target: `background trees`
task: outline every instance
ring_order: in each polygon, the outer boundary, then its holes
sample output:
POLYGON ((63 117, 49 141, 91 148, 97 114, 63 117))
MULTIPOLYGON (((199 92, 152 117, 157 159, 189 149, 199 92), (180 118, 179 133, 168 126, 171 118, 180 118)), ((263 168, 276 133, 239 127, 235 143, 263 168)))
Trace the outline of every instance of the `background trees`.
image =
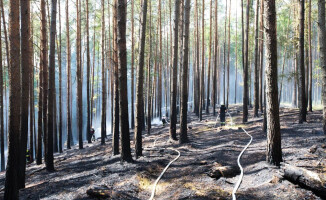
MULTIPOLYGON (((111 130, 113 154, 118 155, 122 146, 122 159, 131 161, 130 136, 129 127, 133 128, 134 112, 132 107, 136 107, 136 154, 141 156, 141 138, 145 128, 150 135, 152 121, 160 122, 164 113, 170 124, 171 139, 177 140, 178 122, 180 118, 180 143, 186 141, 188 111, 194 111, 200 120, 211 113, 215 115, 223 95, 225 104, 234 104, 239 98, 243 100, 243 122, 247 122, 252 116, 259 117, 259 112, 264 110, 264 94, 267 93, 267 118, 270 123, 276 119, 278 109, 274 103, 275 93, 279 98, 278 106, 300 105, 300 122, 305 121, 306 109, 309 101, 309 110, 322 109, 323 81, 323 46, 318 50, 322 30, 317 35, 317 5, 312 2, 296 1, 276 2, 277 21, 273 18, 269 18, 269 24, 277 33, 269 32, 267 47, 264 43, 264 1, 224 1, 210 0, 194 1, 191 10, 187 6, 188 1, 170 0, 150 1, 150 10, 149 14, 143 12, 147 1, 133 0, 131 6, 126 6, 126 1, 118 0, 86 1, 58 0, 58 25, 55 19, 55 1, 31 2, 31 12, 28 11, 28 1, 20 1, 19 23, 21 22, 19 59, 19 69, 11 68, 12 63, 16 65, 18 61, 10 61, 10 57, 16 54, 18 50, 10 52, 5 18, 9 17, 8 7, 16 5, 18 1, 0 1, 2 20, 0 58, 0 109, 1 169, 5 168, 6 150, 10 151, 11 133, 12 124, 19 126, 19 152, 20 172, 24 175, 26 149, 41 165, 43 157, 51 170, 52 146, 62 152, 78 142, 79 148, 84 148, 84 139, 90 142, 89 128, 94 126, 96 138, 100 137, 103 145, 111 130), (18 80, 23 90, 15 92, 18 99, 12 100, 14 93, 8 87, 19 87, 12 82, 18 80), (242 31, 238 31, 238 10, 241 9, 242 19, 242 31), (280 54, 281 58, 274 62, 267 54, 274 57, 275 48, 280 54), (16 118, 18 112, 19 122, 6 123, 16 118), (254 114, 247 107, 254 103, 254 114), (307 28, 308 37, 304 37, 304 26, 307 28), (138 89, 134 106, 135 85, 138 89), (265 64, 269 68, 264 79, 265 64), (275 72, 275 66, 281 66, 281 70, 275 72), (304 19, 304 8, 309 11, 304 19), (137 62, 137 72, 133 69, 137 62), (146 18, 151 22, 145 25, 146 18), (274 47, 275 39, 279 44, 274 47), (266 91, 263 86, 266 79, 266 91), (143 22, 137 21, 142 16, 143 22), (11 103, 19 108, 12 108, 11 103), (263 50, 268 47, 266 55, 263 50), (201 109, 206 109, 205 115, 201 109), (56 133, 59 128, 59 138, 56 133), (275 79, 282 80, 275 83, 275 79), (61 24, 66 27, 61 29, 61 24), (137 77, 137 83, 133 80, 137 77)), ((268 1, 268 13, 274 15, 273 1, 268 1)), ((10 18, 10 27, 16 28, 17 19, 10 18)), ((280 159, 274 158, 271 152, 271 162, 278 164, 280 159)), ((279 135, 276 128, 270 135, 279 135)), ((10 32, 12 38, 19 37, 14 33, 10 32)))

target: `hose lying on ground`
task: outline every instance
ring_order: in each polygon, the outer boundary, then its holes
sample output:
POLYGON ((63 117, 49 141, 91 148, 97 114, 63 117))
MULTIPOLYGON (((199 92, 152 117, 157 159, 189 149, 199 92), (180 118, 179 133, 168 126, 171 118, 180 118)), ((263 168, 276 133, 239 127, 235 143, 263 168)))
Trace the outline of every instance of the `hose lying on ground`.
MULTIPOLYGON (((244 148, 239 155, 237 159, 237 163, 239 167, 241 172, 240 175, 240 176, 232 192, 232 199, 235 200, 236 200, 236 195, 235 195, 242 181, 244 173, 243 168, 241 165, 240 161, 241 157, 245 151, 249 146, 252 142, 253 138, 244 128, 240 128, 250 137, 250 140, 246 146, 244 148)), ((229 115, 231 120, 231 124, 233 124, 232 116, 231 116, 229 112, 228 111, 228 115, 229 115)))
MULTIPOLYGON (((149 200, 153 200, 155 195, 156 188, 158 183, 164 174, 173 162, 174 162, 179 158, 181 154, 180 155, 180 151, 177 150, 172 148, 159 148, 162 149, 168 149, 174 151, 179 155, 176 157, 168 163, 168 164, 164 169, 159 176, 155 181, 153 186, 151 195, 149 199, 149 200)), ((151 149, 155 148, 157 140, 158 140, 162 137, 158 137, 160 138, 155 139, 153 145, 153 147, 147 149, 151 149)))

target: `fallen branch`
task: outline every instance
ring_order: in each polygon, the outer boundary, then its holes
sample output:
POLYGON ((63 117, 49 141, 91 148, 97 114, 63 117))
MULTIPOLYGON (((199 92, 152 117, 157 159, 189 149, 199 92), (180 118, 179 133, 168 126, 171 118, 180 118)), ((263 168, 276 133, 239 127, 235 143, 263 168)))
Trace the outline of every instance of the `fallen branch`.
POLYGON ((286 164, 282 166, 281 165, 282 172, 282 176, 293 183, 297 184, 301 187, 310 190, 316 194, 317 195, 323 198, 326 198, 326 179, 325 175, 322 175, 303 168, 301 168, 297 167, 286 164))

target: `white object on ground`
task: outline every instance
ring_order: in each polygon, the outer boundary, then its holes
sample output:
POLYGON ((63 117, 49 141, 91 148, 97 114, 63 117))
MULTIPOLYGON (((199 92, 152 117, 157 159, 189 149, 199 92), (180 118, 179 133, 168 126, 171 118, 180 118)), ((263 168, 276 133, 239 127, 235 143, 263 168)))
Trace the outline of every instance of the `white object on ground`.
MULTIPOLYGON (((251 138, 250 140, 243 150, 242 150, 237 159, 237 163, 239 167, 241 172, 240 175, 240 176, 232 192, 232 199, 235 200, 236 200, 236 195, 235 195, 242 181, 244 173, 243 168, 241 165, 240 161, 241 157, 245 151, 249 146, 252 142, 253 138, 244 128, 240 128, 251 138)), ((233 124, 232 116, 231 116, 229 112, 228 113, 231 119, 231 123, 233 124)))

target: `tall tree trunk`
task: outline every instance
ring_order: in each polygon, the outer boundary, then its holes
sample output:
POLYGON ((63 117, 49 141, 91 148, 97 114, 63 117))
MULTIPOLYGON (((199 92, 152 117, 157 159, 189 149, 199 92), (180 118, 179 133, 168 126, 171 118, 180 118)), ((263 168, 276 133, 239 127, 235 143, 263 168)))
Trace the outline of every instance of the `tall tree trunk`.
POLYGON ((263 73, 264 65, 263 67, 264 61, 264 55, 263 51, 264 47, 264 20, 263 16, 264 10, 264 4, 262 1, 261 5, 260 14, 260 31, 259 53, 260 57, 259 58, 260 73, 259 80, 259 103, 260 111, 263 112, 263 91, 264 86, 263 79, 263 73))
POLYGON ((306 121, 306 106, 305 87, 305 72, 304 53, 304 4, 305 0, 298 0, 299 2, 299 48, 298 59, 299 71, 298 69, 299 75, 299 80, 298 84, 299 90, 299 99, 298 104, 300 113, 299 114, 299 123, 302 123, 306 121))
POLYGON ((90 62, 90 44, 89 25, 89 2, 90 1, 86 0, 86 45, 87 67, 87 99, 86 104, 87 110, 87 120, 86 131, 87 135, 88 143, 91 143, 91 134, 90 136, 91 120, 90 122, 91 115, 90 100, 91 102, 90 95, 90 67, 91 69, 90 62))
MULTIPOLYGON (((39 77, 39 81, 38 85, 39 89, 38 100, 38 125, 37 132, 38 130, 37 137, 36 164, 38 165, 42 164, 42 142, 43 124, 43 86, 42 88, 43 82, 43 64, 44 63, 40 62, 39 77)), ((40 59, 42 54, 42 49, 40 49, 40 59)))
POLYGON ((77 109, 78 133, 79 149, 83 149, 83 111, 82 107, 83 109, 82 103, 83 105, 82 98, 82 68, 81 57, 82 59, 81 52, 81 15, 80 4, 80 0, 76 0, 77 18, 76 22, 77 20, 76 42, 77 50, 76 48, 77 60, 77 87, 77 109))
MULTIPOLYGON (((3 107, 4 105, 3 100, 5 95, 3 89, 4 81, 3 76, 4 78, 4 72, 2 63, 1 61, 0 68, 0 96, 0 115, 1 121, 0 128, 1 152, 1 171, 4 171, 5 169, 5 148, 5 144, 4 139, 5 141, 4 132, 4 116, 3 107)), ((3 5, 3 1, 1 0, 1 2, 2 20, 4 26, 3 28, 5 33, 6 33, 5 27, 4 16, 3 5)), ((6 58, 7 56, 7 64, 9 64, 9 59, 8 52, 5 53, 7 53, 6 58)), ((2 49, 0 49, 0 60, 2 60, 2 49)), ((0 39, 1 37, 1 18, 0 20, 0 39)), ((1 45, 1 40, 0 42, 0 47, 1 45)), ((7 34, 4 36, 7 37, 7 34)), ((6 41, 6 45, 7 47, 7 43, 6 41)), ((6 49, 7 51, 9 50, 7 49, 6 49)), ((7 40, 7 38, 5 39, 7 40)))
MULTIPOLYGON (((207 87, 206 104, 206 111, 207 115, 209 113, 210 99, 210 81, 211 63, 211 59, 212 39, 212 0, 210 2, 210 24, 209 41, 209 55, 208 64, 207 83, 207 87)), ((216 82, 212 83, 215 84, 215 83, 216 82)))
POLYGON ((230 26, 231 10, 231 0, 230 1, 229 11, 228 22, 228 58, 226 59, 228 59, 227 63, 228 61, 227 72, 227 89, 226 102, 226 106, 228 109, 229 103, 229 98, 230 82, 230 26))
POLYGON ((308 99, 309 104, 308 108, 311 113, 312 111, 312 81, 313 83, 312 76, 312 51, 311 36, 312 32, 311 34, 311 11, 312 9, 311 4, 311 0, 309 0, 309 8, 308 25, 308 33, 309 51, 309 75, 307 75, 309 78, 309 82, 308 80, 309 87, 308 91, 309 101, 308 99))
POLYGON ((117 37, 117 0, 115 0, 114 5, 114 14, 113 12, 114 18, 113 28, 114 32, 113 42, 114 50, 114 76, 115 80, 114 87, 114 114, 113 133, 112 147, 113 149, 113 155, 115 155, 119 154, 119 88, 118 69, 118 56, 117 37))
POLYGON ((176 105, 177 85, 177 77, 178 57, 178 29, 180 5, 180 0, 175 0, 175 7, 174 26, 174 45, 173 50, 174 54, 173 59, 173 68, 172 75, 173 73, 172 84, 172 92, 171 103, 170 107, 171 111, 170 120, 171 118, 170 127, 170 139, 175 140, 177 140, 176 135, 176 130, 177 116, 176 105))
POLYGON ((129 123, 128 114, 128 108, 127 85, 127 60, 126 37, 126 20, 127 0, 118 0, 117 11, 117 30, 118 32, 117 36, 117 40, 119 60, 119 100, 120 125, 121 135, 121 160, 126 161, 132 161, 131 151, 130 146, 129 123))
POLYGON ((217 82, 218 64, 218 1, 215 1, 215 36, 214 53, 214 61, 213 78, 213 114, 215 117, 216 113, 216 105, 218 102, 216 101, 217 91, 217 82))
POLYGON ((57 0, 52 0, 51 7, 52 5, 51 12, 51 17, 50 38, 50 43, 49 64, 49 96, 48 117, 48 121, 47 148, 47 152, 45 162, 47 171, 54 171, 53 152, 53 138, 54 124, 55 112, 54 108, 55 90, 55 46, 56 24, 57 2, 57 0))
POLYGON ((259 28, 259 0, 257 0, 256 6, 256 10, 255 29, 255 49, 254 72, 254 117, 258 117, 259 103, 259 64, 259 55, 258 46, 259 42, 258 38, 259 34, 258 32, 259 28))
POLYGON ((94 17, 93 32, 94 30, 93 37, 93 50, 92 71, 92 75, 91 92, 91 97, 90 101, 91 105, 90 107, 91 111, 91 120, 90 118, 91 127, 93 127, 93 118, 94 114, 93 110, 94 106, 94 88, 95 90, 94 84, 95 68, 95 64, 96 56, 95 58, 96 42, 96 33, 95 29, 96 25, 96 17, 94 17))
MULTIPOLYGON (((4 63, 0 62, 0 121, 0 130, 1 154, 1 166, 0 170, 3 171, 5 170, 5 165, 4 140, 4 118, 3 105, 4 107, 3 101, 4 97, 3 84, 3 64, 4 63)), ((0 38, 2 38, 1 29, 1 16, 0 19, 0 38)), ((0 48, 0 59, 2 62, 2 48, 0 48)), ((2 46, 2 42, 0 39, 0 46, 2 46)))
POLYGON ((59 16, 58 15, 59 21, 59 39, 58 52, 58 56, 59 74, 59 152, 62 153, 63 151, 62 142, 62 125, 63 127, 62 118, 62 47, 61 28, 61 5, 60 0, 59 0, 58 4, 59 12, 58 10, 59 16))
POLYGON ((159 71, 158 76, 158 115, 161 120, 162 117, 162 61, 163 63, 162 56, 162 30, 161 19, 162 21, 161 12, 161 0, 159 0, 159 20, 159 68, 158 66, 159 71))
POLYGON ((71 149, 71 146, 73 142, 72 134, 71 111, 71 56, 70 37, 69 17, 69 0, 66 0, 66 31, 67 37, 66 35, 67 45, 67 149, 71 149))
POLYGON ((248 53, 249 41, 248 42, 249 34, 249 16, 250 0, 247 0, 246 15, 246 22, 244 38, 244 60, 243 79, 244 83, 243 92, 243 123, 247 122, 248 120, 248 101, 249 95, 248 88, 249 90, 248 81, 248 77, 249 59, 248 53))
POLYGON ((238 74, 238 31, 237 33, 238 29, 238 10, 237 8, 239 7, 236 7, 236 26, 235 41, 236 45, 235 43, 235 55, 236 53, 235 60, 235 86, 234 101, 235 105, 237 102, 237 90, 238 74))
POLYGON ((227 4, 228 6, 227 0, 225 0, 225 6, 226 4, 225 11, 225 17, 224 34, 224 44, 223 51, 224 49, 223 58, 223 105, 226 105, 226 85, 225 87, 226 83, 226 71, 225 73, 226 67, 226 50, 227 34, 227 4))
POLYGON ((205 14, 204 16, 205 8, 205 0, 203 0, 202 3, 202 56, 201 65, 200 88, 200 94, 199 111, 199 121, 203 120, 202 119, 202 112, 204 101, 204 93, 205 93, 204 81, 205 63, 205 43, 204 39, 205 34, 204 25, 205 20, 204 19, 205 14))
POLYGON ((144 118, 143 113, 144 107, 143 98, 144 94, 143 93, 144 65, 144 61, 146 33, 146 28, 147 6, 147 0, 144 0, 142 8, 142 15, 141 30, 140 47, 139 60, 139 64, 137 70, 137 74, 136 105, 136 113, 135 134, 135 153, 136 159, 140 156, 142 156, 142 134, 143 126, 142 128, 144 118))
POLYGON ((105 7, 104 0, 102 0, 102 30, 102 38, 101 47, 102 49, 101 54, 101 58, 102 76, 102 102, 101 121, 101 144, 103 145, 105 144, 106 132, 106 74, 104 58, 105 54, 105 7))
POLYGON ((323 131, 325 135, 326 133, 326 39, 325 41, 326 36, 325 17, 325 0, 318 0, 318 28, 320 56, 320 63, 322 74, 322 91, 323 113, 323 131))
POLYGON ((9 32, 10 50, 9 54, 10 66, 8 71, 9 73, 9 84, 10 88, 9 99, 9 124, 8 141, 9 139, 8 148, 8 156, 6 174, 5 184, 4 199, 17 200, 19 199, 19 186, 17 180, 17 176, 19 164, 18 160, 20 148, 19 141, 20 126, 21 98, 21 88, 20 65, 20 37, 19 8, 19 0, 9 0, 9 32))
POLYGON ((42 82, 43 92, 42 96, 43 100, 43 111, 42 115, 43 119, 43 135, 44 153, 45 163, 47 158, 47 153, 48 147, 47 149, 48 127, 48 76, 48 42, 47 35, 48 37, 47 30, 47 26, 46 5, 44 0, 41 0, 41 60, 43 67, 43 84, 42 82))
POLYGON ((265 41, 266 49, 266 84, 267 124, 267 149, 266 158, 269 163, 279 166, 282 159, 281 139, 280 126, 279 113, 277 75, 278 77, 277 68, 277 42, 276 21, 275 0, 265 0, 265 33, 266 37, 265 41))
POLYGON ((22 89, 21 120, 20 145, 20 149, 19 158, 19 163, 18 180, 19 188, 25 188, 25 182, 26 160, 27 141, 28 135, 28 120, 29 98, 29 81, 31 60, 30 59, 31 54, 30 49, 30 2, 29 0, 21 1, 20 11, 21 13, 21 71, 22 89))
POLYGON ((134 43, 134 3, 136 2, 132 1, 131 4, 132 8, 131 6, 131 35, 132 33, 131 40, 131 128, 133 129, 135 128, 135 124, 134 107, 134 83, 135 85, 134 76, 134 62, 135 58, 134 45, 135 41, 134 43))
MULTIPOLYGON (((30 127, 29 131, 30 135, 29 140, 29 150, 30 162, 31 164, 34 160, 34 141, 35 121, 34 112, 35 114, 34 99, 34 62, 33 43, 33 28, 31 24, 30 33, 31 35, 29 42, 30 42, 31 54, 30 58, 29 58, 31 63, 30 68, 30 82, 29 87, 30 85, 29 93, 30 91, 30 103, 29 108, 30 106, 30 112, 29 116, 30 118, 30 123, 29 127, 30 127)), ((1 114, 1 109, 0 111, 0 115, 3 116, 3 114, 1 114)), ((32 18, 30 23, 33 24, 32 22, 32 18)), ((1 99, 0 101, 0 107, 1 105, 1 99)), ((1 90, 0 88, 0 92, 1 94, 1 90)), ((4 125, 0 126, 3 127, 3 126, 4 125)), ((0 75, 2 74, 1 72, 0 75)), ((1 34, 0 36, 1 38, 1 34)), ((0 83, 1 84, 1 80, 0 83)))
MULTIPOLYGON (((148 85, 147 92, 147 107, 148 105, 147 112, 147 133, 149 136, 151 129, 151 117, 152 105, 151 84, 152 84, 151 81, 151 61, 152 43, 152 32, 151 34, 152 26, 152 9, 151 0, 149 3, 149 24, 149 48, 148 65, 147 81, 148 85)), ((165 102, 165 103, 167 107, 167 102, 165 102)))
POLYGON ((195 47, 196 53, 196 65, 195 82, 195 92, 196 90, 194 97, 195 95, 195 105, 194 107, 196 115, 199 117, 200 96, 200 76, 199 59, 199 23, 198 4, 198 0, 196 0, 195 3, 195 13, 196 23, 195 27, 196 31, 196 49, 195 47))
MULTIPOLYGON (((189 36, 190 6, 190 0, 186 0, 185 5, 185 13, 184 17, 185 23, 184 21, 185 26, 183 44, 183 60, 182 81, 182 86, 181 93, 182 91, 181 102, 181 106, 180 127, 180 138, 179 142, 182 144, 188 141, 187 130, 187 117, 188 97, 188 89, 187 85, 188 81, 188 60, 189 56, 188 54, 189 50, 188 46, 189 42, 189 36)), ((211 9, 212 7, 212 2, 211 4, 211 9)))

